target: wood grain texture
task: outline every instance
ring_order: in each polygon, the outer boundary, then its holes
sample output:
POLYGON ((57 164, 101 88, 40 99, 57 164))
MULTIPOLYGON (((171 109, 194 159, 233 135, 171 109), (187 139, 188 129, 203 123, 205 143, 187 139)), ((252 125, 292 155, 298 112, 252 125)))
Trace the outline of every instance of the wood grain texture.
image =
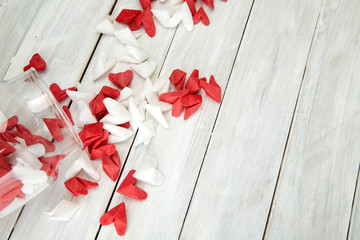
MULTIPOLYGON (((173 118, 168 112, 166 117, 170 125, 170 129, 158 128, 155 136, 149 145, 132 148, 121 178, 120 183, 131 169, 138 169, 151 156, 155 156, 158 160, 157 164, 158 168, 165 176, 165 183, 161 186, 157 187, 141 183, 136 184, 148 192, 148 198, 144 201, 140 202, 115 193, 111 203, 110 208, 124 201, 126 206, 128 222, 125 239, 164 239, 169 240, 178 238, 205 151, 216 117, 220 105, 203 94, 203 104, 195 114, 185 121, 181 118, 173 118)), ((183 26, 179 26, 160 75, 169 76, 174 69, 179 68, 190 74, 194 68, 199 69, 201 76, 209 77, 212 73, 224 90, 227 83, 250 9, 253 1, 232 1, 225 3, 217 0, 214 12, 206 8, 211 22, 210 26, 196 25, 194 31, 189 33, 183 26)), ((97 239, 119 239, 112 225, 102 227, 97 239)))
POLYGON ((12 60, 24 37, 39 9, 43 1, 43 0, 26 1, 20 0, 13 0, 9 1, 1 1, 0 4, 0 54, 0 79, 2 79, 6 72, 12 60))
MULTIPOLYGON (((92 162, 100 174, 99 187, 91 190, 88 196, 81 196, 75 197, 65 188, 63 183, 65 180, 64 175, 60 175, 56 183, 52 186, 34 201, 30 203, 25 207, 20 219, 11 239, 21 239, 26 235, 30 239, 95 239, 96 234, 99 227, 99 220, 106 208, 117 184, 110 180, 107 175, 103 172, 100 159, 92 162), (71 220, 72 221, 63 223, 50 220, 48 216, 44 215, 43 211, 48 208, 52 208, 59 201, 64 198, 79 203, 81 207, 71 220), (37 221, 28 221, 36 215, 37 221)), ((107 35, 103 35, 94 53, 87 70, 82 80, 82 85, 87 89, 97 92, 105 85, 115 87, 107 78, 106 74, 94 83, 92 80, 92 70, 96 60, 101 51, 105 51, 109 59, 114 59, 119 56, 123 47, 115 37, 107 35)), ((164 60, 174 34, 176 29, 166 29, 159 26, 155 38, 149 38, 146 34, 139 38, 139 42, 144 49, 150 56, 150 58, 158 63, 157 69, 153 76, 157 76, 164 60)), ((122 8, 141 9, 139 2, 131 0, 118 1, 114 11, 114 16, 118 14, 122 8)), ((130 148, 133 137, 125 142, 116 145, 123 165, 130 148)), ((131 86, 134 90, 142 87, 144 80, 139 76, 134 73, 134 77, 131 86)), ((125 70, 130 68, 128 64, 118 63, 111 72, 116 72, 125 70)), ((60 171, 62 173, 71 165, 73 158, 63 162, 60 171)), ((161 5, 162 8, 167 6, 157 2, 154 6, 161 5)), ((88 179, 84 172, 79 176, 88 179)), ((88 27, 93 28, 97 22, 88 27)), ((84 3, 84 6, 88 5, 84 3)))
POLYGON ((278 185, 266 235, 268 239, 346 239, 359 164, 360 118, 359 112, 360 100, 360 83, 358 79, 360 68, 359 39, 360 29, 352 28, 352 24, 360 22, 360 2, 351 0, 344 1, 334 0, 326 0, 324 6, 317 29, 294 121, 293 129, 291 133, 278 185))
MULTIPOLYGON (((9 79, 21 73, 23 68, 34 53, 39 52, 47 62, 47 70, 40 74, 48 84, 56 82, 62 87, 74 86, 80 79, 98 39, 99 35, 92 27, 105 15, 110 11, 114 1, 112 0, 87 2, 89 1, 68 1, 61 0, 57 1, 45 1, 41 7, 18 50, 4 78, 9 79)), ((18 214, 17 212, 3 219, 0 220, 0 239, 6 239, 12 229, 18 214)), ((35 208, 32 216, 22 221, 31 222, 35 222, 36 216, 41 215, 45 208, 43 205, 43 209, 35 208)), ((26 232, 20 233, 16 231, 13 233, 21 235, 12 239, 22 238, 26 232)), ((46 193, 43 193, 41 197, 46 198, 46 193)), ((31 4, 36 4, 33 0, 31 4)), ((16 12, 16 8, 12 11, 16 12)))
POLYGON ((187 216, 180 239, 261 239, 263 235, 280 165, 306 62, 320 8, 321 1, 306 0, 302 1, 280 0, 268 0, 266 1, 255 1, 251 15, 219 114, 187 216))

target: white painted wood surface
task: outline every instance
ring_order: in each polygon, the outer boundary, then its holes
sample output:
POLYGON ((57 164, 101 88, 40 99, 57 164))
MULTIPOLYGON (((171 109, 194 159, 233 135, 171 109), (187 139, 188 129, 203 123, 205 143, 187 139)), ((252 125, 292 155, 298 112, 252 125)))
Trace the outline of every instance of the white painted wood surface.
MULTIPOLYGON (((359 239, 360 237, 360 232, 358 227, 360 224, 360 200, 359 193, 360 189, 359 178, 359 172, 358 170, 357 182, 357 186, 355 191, 354 194, 352 209, 351 218, 350 223, 348 229, 348 239, 353 239, 351 240, 359 239)), ((359 166, 359 171, 360 169, 360 164, 359 166)))
POLYGON ((261 239, 265 228, 266 222, 289 129, 313 34, 320 9, 321 1, 306 0, 300 2, 288 0, 270 0, 266 1, 255 1, 245 34, 215 127, 189 210, 180 239, 261 239))
POLYGON ((0 79, 2 79, 13 58, 25 35, 35 16, 36 16, 40 6, 43 0, 26 1, 20 0, 14 0, 6 1, 4 0, 0 2, 0 54, 0 79))
MULTIPOLYGON (((359 164, 359 144, 360 138, 359 111, 360 83, 359 79, 360 67, 359 36, 360 30, 351 26, 355 23, 360 23, 360 1, 353 1, 325 0, 314 40, 294 122, 285 156, 266 236, 270 239, 346 239, 359 164)), ((357 229, 358 224, 351 227, 357 229)))
MULTIPOLYGON (((148 198, 142 203, 112 192, 119 187, 104 174, 99 160, 94 162, 101 176, 99 187, 91 190, 88 196, 73 197, 64 186, 65 176, 61 175, 56 183, 24 208, 10 239, 178 239, 237 239, 262 239, 266 227, 266 239, 333 239, 345 238, 353 210, 349 235, 351 239, 359 238, 358 226, 360 210, 357 190, 353 209, 352 205, 358 168, 358 155, 356 149, 359 133, 357 110, 359 95, 359 85, 356 79, 359 67, 358 46, 359 3, 354 0, 305 0, 301 1, 279 0, 255 0, 254 7, 251 0, 230 0, 226 2, 215 0, 215 10, 205 7, 211 23, 208 28, 199 23, 190 34, 181 24, 177 29, 165 29, 156 21, 156 35, 153 39, 144 34, 139 40, 141 45, 158 66, 152 78, 167 76, 177 67, 189 73, 196 68, 200 70, 200 76, 209 77, 212 73, 223 89, 224 101, 221 106, 203 94, 203 105, 188 121, 165 114, 171 129, 157 128, 157 133, 150 145, 130 148, 134 137, 118 145, 123 170, 120 183, 130 170, 139 168, 148 156, 158 157, 158 168, 166 177, 165 183, 158 188, 144 183, 137 184, 148 192, 148 198), (99 220, 110 202, 110 208, 120 203, 125 200, 128 222, 125 237, 118 237, 113 225, 100 227, 99 220), (81 208, 70 222, 63 223, 50 220, 42 211, 53 206, 63 198, 81 203, 81 208), (308 56, 320 11, 320 19, 309 61, 308 56), (245 26, 246 31, 234 67, 233 65, 245 26), (292 120, 299 91, 301 92, 292 128, 292 120), (302 88, 303 71, 306 67, 307 71, 302 88), (251 8, 249 23, 245 24, 251 8), (285 147, 286 154, 281 167, 285 147), (276 181, 281 169, 280 180, 276 181), (267 225, 269 210, 271 214, 267 225)), ((0 66, 0 77, 6 71, 6 79, 19 74, 33 53, 39 52, 49 64, 47 70, 41 74, 48 83, 56 82, 63 88, 72 86, 81 79, 86 88, 97 91, 104 85, 114 86, 105 76, 96 82, 91 81, 92 68, 99 53, 105 51, 110 59, 118 57, 122 47, 114 37, 103 35, 98 43, 99 34, 93 28, 109 12, 116 1, 114 17, 124 8, 141 9, 139 2, 134 0, 80 1, 32 1, 32 6, 26 1, 7 1, 8 9, 0 8, 0 20, 5 16, 11 16, 12 32, 0 21, 0 52, 4 43, 11 37, 16 38, 7 53, 1 55, 6 63, 0 66), (10 15, 17 6, 23 10, 10 15), (21 17, 26 24, 20 26, 18 22, 21 17), (16 52, 15 58, 8 57, 16 52)), ((0 239, 8 239, 18 212, 0 221, 0 239)), ((164 2, 152 2, 153 8, 168 9, 174 0, 164 2)), ((138 89, 142 87, 143 79, 135 73, 131 87, 138 89)), ((129 64, 117 64, 112 72, 129 69, 129 64)), ((72 163, 69 159, 60 166, 62 172, 72 163)))

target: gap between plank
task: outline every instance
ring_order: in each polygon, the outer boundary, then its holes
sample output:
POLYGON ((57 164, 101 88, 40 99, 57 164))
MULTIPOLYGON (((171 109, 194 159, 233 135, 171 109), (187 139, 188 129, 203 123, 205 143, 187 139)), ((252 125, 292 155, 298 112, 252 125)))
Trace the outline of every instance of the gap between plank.
POLYGON ((357 199, 356 194, 357 196, 357 188, 359 179, 360 165, 360 164, 359 164, 357 176, 355 186, 354 193, 353 197, 351 210, 349 222, 348 227, 347 235, 346 239, 349 239, 349 235, 351 227, 351 223, 354 209, 355 199, 357 199))
POLYGON ((280 177, 281 174, 284 161, 287 150, 290 137, 293 128, 295 117, 299 103, 300 94, 302 89, 310 57, 312 48, 313 46, 314 39, 316 35, 320 18, 322 16, 322 12, 324 7, 324 4, 326 0, 322 0, 322 2, 318 16, 313 33, 313 34, 309 50, 304 69, 302 78, 299 89, 291 121, 283 153, 278 174, 275 185, 269 211, 268 214, 265 226, 262 239, 264 240, 266 236, 268 226, 272 210, 275 197, 277 190, 280 177))
MULTIPOLYGON (((211 131, 210 137, 208 141, 204 155, 200 166, 199 173, 198 173, 192 193, 185 215, 180 231, 178 238, 179 239, 180 239, 184 226, 192 201, 195 191, 202 169, 207 152, 209 147, 216 124, 223 101, 224 100, 222 100, 216 115, 213 127, 211 131)), ((239 46, 238 46, 230 72, 225 88, 223 92, 223 97, 225 97, 225 96, 230 79, 232 75, 232 74, 239 52, 245 33, 252 11, 254 4, 255 0, 253 0, 250 9, 244 28, 242 35, 240 39, 239 46)))
POLYGON ((10 67, 14 57, 15 57, 21 45, 31 26, 34 21, 36 16, 40 9, 44 1, 45 0, 41 0, 38 7, 34 13, 33 17, 32 17, 31 21, 28 26, 20 40, 18 45, 14 53, 11 58, 10 62, 9 62, 7 67, 3 75, 1 76, 0 77, 2 80, 6 75, 10 67))
MULTIPOLYGON (((134 135, 134 137, 131 144, 128 152, 124 162, 118 178, 116 182, 115 186, 109 200, 106 208, 105 211, 106 212, 109 210, 111 203, 112 200, 116 190, 117 185, 118 185, 128 159, 132 149, 133 149, 133 145, 135 141, 138 131, 139 130, 137 130, 134 135)), ((168 48, 166 52, 165 57, 161 66, 157 77, 161 76, 160 75, 166 60, 171 47, 177 31, 178 30, 178 26, 177 26, 174 32, 168 48)), ((100 233, 102 226, 103 225, 99 224, 99 227, 94 240, 98 240, 97 239, 100 233)))

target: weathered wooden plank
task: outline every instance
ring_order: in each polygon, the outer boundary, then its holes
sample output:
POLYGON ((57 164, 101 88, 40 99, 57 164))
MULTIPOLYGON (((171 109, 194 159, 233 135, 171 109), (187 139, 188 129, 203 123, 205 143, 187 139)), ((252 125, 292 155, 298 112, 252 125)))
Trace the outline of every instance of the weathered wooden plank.
MULTIPOLYGON (((47 62, 47 70, 41 73, 41 75, 47 83, 57 82, 62 87, 73 86, 81 77, 98 39, 99 35, 92 27, 105 15, 109 13, 114 3, 114 0, 98 1, 93 1, 89 3, 88 1, 68 1, 61 0, 57 1, 46 1, 42 4, 21 45, 17 51, 5 76, 5 80, 11 78, 22 72, 22 68, 29 60, 34 53, 39 52, 47 62)), ((6 239, 11 231, 19 212, 0 220, 0 239, 6 239)), ((8 1, 7 5, 12 7, 11 13, 17 15, 16 10, 26 2, 26 6, 31 9, 29 1, 14 1, 15 7, 8 1)), ((36 213, 24 221, 33 222, 37 218, 35 214, 42 214, 42 209, 34 209, 36 213)), ((46 197, 46 193, 39 197, 46 197)), ((32 5, 37 2, 31 1, 32 5)), ((27 10, 22 14, 27 14, 27 10)), ((26 234, 26 230, 22 234, 26 234)))
POLYGON ((0 4, 0 54, 0 79, 2 79, 6 71, 10 64, 11 59, 13 58, 23 39, 27 31, 38 11, 41 4, 43 0, 28 1, 18 0, 13 0, 9 1, 3 0, 0 4))
MULTIPOLYGON (((148 192, 148 198, 144 201, 140 202, 115 193, 110 206, 111 208, 125 200, 128 220, 128 224, 125 239, 177 239, 179 235, 193 189, 218 111, 220 105, 203 94, 203 104, 195 114, 185 121, 181 118, 174 118, 167 114, 170 126, 168 130, 158 128, 156 135, 148 146, 140 146, 132 149, 123 172, 120 183, 131 169, 137 169, 145 162, 147 157, 154 155, 158 160, 158 168, 166 177, 165 183, 161 187, 156 187, 146 184, 137 184, 148 192)), ((171 46, 163 68, 160 74, 168 77, 174 69, 178 68, 190 73, 194 68, 199 69, 201 76, 209 77, 212 73, 220 85, 225 89, 235 58, 240 41, 252 4, 251 0, 232 1, 225 3, 217 0, 214 12, 206 8, 211 22, 210 27, 205 27, 200 24, 196 26, 193 32, 189 33, 181 25, 178 29, 171 46)), ((119 239, 112 225, 102 227, 97 239, 119 239)))
MULTIPOLYGON (((11 239, 22 239, 26 233, 27 238, 32 239, 91 239, 95 238, 99 225, 99 219, 104 212, 108 204, 116 184, 110 180, 104 172, 100 161, 93 161, 101 177, 99 181, 99 187, 91 190, 88 196, 84 196, 74 197, 64 186, 65 176, 60 174, 58 181, 40 197, 26 206, 14 231, 11 239), (42 213, 46 208, 50 208, 63 198, 79 203, 81 207, 70 222, 66 223, 57 222, 49 220, 49 217, 42 213), (37 222, 28 221, 36 215, 37 222)), ((98 44, 88 68, 82 80, 82 85, 88 89, 97 92, 105 85, 115 87, 108 79, 106 75, 94 83, 92 80, 92 69, 99 54, 103 51, 107 52, 108 59, 116 59, 119 55, 120 51, 123 47, 115 37, 103 35, 98 44)), ((139 41, 144 50, 150 55, 150 58, 158 63, 157 69, 153 76, 157 76, 163 62, 176 29, 167 29, 157 26, 157 33, 154 38, 150 38, 146 35, 141 36, 139 41)), ((118 14, 122 8, 141 9, 139 2, 131 0, 122 0, 117 3, 114 11, 114 15, 118 14)), ((127 141, 122 143, 117 146, 123 164, 130 149, 133 138, 127 141)), ((140 88, 144 80, 139 76, 135 74, 131 86, 133 88, 140 88)), ((128 64, 118 63, 111 72, 118 72, 129 68, 128 64)), ((71 164, 71 160, 62 163, 61 173, 71 164)), ((162 3, 154 3, 153 6, 167 7, 162 3)), ((93 28, 96 23, 92 23, 89 27, 93 28)), ((87 178, 86 174, 82 174, 81 177, 87 178)))
POLYGON ((292 130, 283 164, 266 235, 270 239, 345 239, 347 235, 350 216, 359 163, 359 150, 357 144, 360 140, 359 109, 360 85, 358 78, 360 70, 359 38, 360 30, 352 27, 354 23, 360 23, 360 2, 353 0, 342 1, 338 0, 326 0, 324 5, 317 29, 304 81, 301 92, 292 130))
POLYGON ((245 34, 226 93, 203 164, 184 225, 180 239, 262 239, 282 157, 304 70, 320 8, 321 1, 306 0, 302 1, 280 0, 268 0, 264 1, 255 1, 245 34))

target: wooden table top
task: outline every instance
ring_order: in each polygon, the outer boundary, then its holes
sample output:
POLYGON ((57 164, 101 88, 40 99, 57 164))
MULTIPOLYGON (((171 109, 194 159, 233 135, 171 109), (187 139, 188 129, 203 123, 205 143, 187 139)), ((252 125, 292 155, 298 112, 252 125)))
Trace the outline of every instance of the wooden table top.
MULTIPOLYGON (((64 162, 60 170, 60 177, 55 183, 22 209, 0 220, 0 239, 70 239, 74 240, 93 239, 262 239, 360 239, 360 206, 358 177, 360 153, 360 83, 359 79, 360 69, 360 0, 230 0, 226 2, 215 0, 215 9, 204 6, 210 20, 208 28, 199 22, 190 33, 182 24, 175 28, 165 28, 156 21, 156 35, 152 38, 145 34, 138 39, 143 49, 157 65, 152 81, 160 76, 169 76, 174 69, 179 68, 190 74, 194 69, 199 69, 201 76, 209 77, 213 74, 222 89, 222 104, 205 97, 200 109, 187 120, 172 117, 170 113, 164 114, 170 125, 169 129, 158 127, 150 144, 134 147, 132 143, 137 135, 117 146, 122 164, 120 180, 112 182, 102 170, 100 161, 93 162, 101 176, 98 187, 85 196, 74 197, 64 186, 65 179, 61 173, 69 164, 64 162), (140 202, 114 192, 130 170, 140 167, 147 156, 156 156, 158 169, 165 175, 165 183, 159 187, 141 183, 140 187, 147 191, 148 199, 140 202), (126 203, 127 229, 123 237, 118 236, 113 225, 101 226, 98 221, 104 212, 123 201, 126 203), (43 211, 53 207, 61 198, 79 203, 81 207, 69 222, 52 221, 43 211)), ((74 86, 79 80, 87 89, 98 91, 104 85, 115 86, 104 77, 95 82, 90 78, 97 55, 104 51, 109 59, 115 59, 123 47, 114 36, 100 34, 93 28, 107 15, 117 16, 123 8, 141 9, 139 1, 129 0, 47 0, 2 0, 0 7, 0 79, 18 75, 34 53, 38 52, 47 61, 47 69, 41 75, 49 85, 55 81, 62 88, 74 86)), ((153 9, 170 9, 173 0, 157 1, 152 3, 153 9)), ((131 87, 142 87, 144 79, 135 73, 131 87)), ((111 72, 117 72, 129 69, 129 64, 119 62, 111 72)))

